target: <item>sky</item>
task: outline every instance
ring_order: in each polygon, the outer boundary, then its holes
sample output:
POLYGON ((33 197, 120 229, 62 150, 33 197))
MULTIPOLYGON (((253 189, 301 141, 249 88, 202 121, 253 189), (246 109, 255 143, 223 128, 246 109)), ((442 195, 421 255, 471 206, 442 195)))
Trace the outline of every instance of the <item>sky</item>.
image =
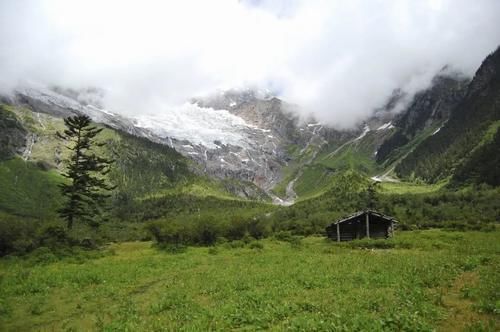
POLYGON ((163 113, 193 97, 225 89, 250 87, 271 90, 305 114, 313 114, 320 122, 340 128, 348 128, 356 125, 384 103, 394 90, 399 88, 411 95, 429 86, 434 75, 446 65, 469 76, 473 75, 483 59, 500 45, 500 0, 245 0, 183 1, 71 0, 0 0, 0 92, 30 82, 74 88, 99 87, 105 90, 104 103, 107 109, 129 115, 163 113))

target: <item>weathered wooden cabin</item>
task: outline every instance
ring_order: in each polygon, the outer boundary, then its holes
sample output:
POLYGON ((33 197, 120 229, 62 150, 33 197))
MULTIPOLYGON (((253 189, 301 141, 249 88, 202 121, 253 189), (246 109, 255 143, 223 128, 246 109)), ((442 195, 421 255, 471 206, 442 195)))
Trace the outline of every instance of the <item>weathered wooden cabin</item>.
POLYGON ((393 236, 394 226, 398 221, 393 218, 371 210, 367 210, 365 211, 361 211, 339 220, 326 227, 326 232, 328 237, 339 242, 342 241, 348 241, 365 237, 374 239, 387 238, 393 236))

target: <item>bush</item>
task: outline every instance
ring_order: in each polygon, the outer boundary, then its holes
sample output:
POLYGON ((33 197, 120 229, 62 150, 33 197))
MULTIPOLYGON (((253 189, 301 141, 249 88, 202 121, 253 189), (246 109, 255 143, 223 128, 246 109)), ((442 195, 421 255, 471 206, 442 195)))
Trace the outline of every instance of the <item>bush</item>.
POLYGON ((223 228, 226 237, 231 240, 238 240, 243 238, 248 235, 253 238, 258 239, 263 238, 269 235, 271 231, 270 223, 263 219, 260 219, 256 217, 247 219, 243 219, 238 217, 230 220, 223 228))
POLYGON ((276 233, 275 232, 274 237, 275 239, 281 241, 286 242, 290 242, 293 238, 293 236, 291 232, 289 231, 280 231, 276 233))
POLYGON ((11 311, 12 311, 10 305, 5 299, 1 298, 0 299, 0 316, 6 316, 10 315, 11 311))
POLYGON ((245 234, 245 235, 241 240, 246 244, 248 244, 256 240, 256 239, 249 234, 245 234))
POLYGON ((224 244, 224 247, 230 249, 243 248, 245 246, 245 242, 244 242, 241 240, 236 240, 224 244))
POLYGON ((210 247, 208 250, 208 254, 213 255, 217 255, 218 253, 219 252, 217 247, 210 247))
POLYGON ((255 249, 260 250, 264 249, 264 245, 260 242, 258 241, 254 241, 250 243, 249 246, 250 249, 255 249))
POLYGON ((221 245, 227 243, 228 241, 228 239, 224 237, 218 237, 216 243, 217 245, 221 245))
POLYGON ((97 248, 97 244, 95 240, 89 237, 84 237, 80 242, 80 246, 87 249, 95 249, 97 248))
POLYGON ((277 240, 290 243, 291 247, 295 249, 301 248, 302 246, 302 237, 300 236, 294 235, 289 231, 280 231, 273 236, 277 240))
POLYGON ((485 224, 481 226, 480 231, 485 232, 492 232, 496 230, 496 228, 494 224, 490 223, 486 224, 485 224))
POLYGON ((21 255, 26 254, 34 250, 38 245, 36 241, 36 239, 21 237, 22 238, 15 239, 11 244, 11 248, 10 252, 12 253, 21 254, 21 255))
POLYGON ((250 235, 254 238, 259 239, 263 238, 267 236, 271 233, 270 224, 264 220, 262 219, 256 218, 254 217, 247 222, 247 230, 250 235))
POLYGON ((43 227, 40 231, 38 238, 38 242, 40 246, 44 247, 54 248, 72 246, 78 242, 70 238, 65 228, 59 225, 50 225, 43 227))
POLYGON ((216 243, 218 237, 221 233, 220 225, 216 222, 214 217, 210 216, 204 218, 198 219, 193 229, 193 238, 191 239, 194 244, 208 245, 212 245, 216 243))
POLYGON ((176 251, 175 247, 176 248, 180 248, 185 245, 190 243, 190 232, 188 228, 184 225, 175 221, 170 222, 153 222, 147 225, 147 228, 151 233, 157 244, 162 248, 166 249, 171 248, 168 250, 176 251))
POLYGON ((163 250, 169 253, 175 254, 182 253, 186 251, 187 251, 187 246, 183 244, 179 243, 175 244, 167 243, 160 243, 162 244, 158 244, 158 247, 163 250))
POLYGON ((52 250, 46 247, 39 247, 34 250, 29 256, 29 260, 36 264, 47 264, 55 262, 59 260, 59 259, 52 251, 52 250))
POLYGON ((298 249, 302 247, 302 237, 298 236, 293 236, 289 242, 292 248, 294 249, 298 249))
POLYGON ((12 253, 18 253, 23 254, 31 251, 36 248, 35 235, 38 225, 35 221, 13 217, 0 215, 0 256, 12 253))
POLYGON ((240 218, 232 218, 226 226, 226 230, 225 234, 228 239, 233 240, 237 240, 242 239, 245 234, 247 233, 247 229, 245 221, 240 218))

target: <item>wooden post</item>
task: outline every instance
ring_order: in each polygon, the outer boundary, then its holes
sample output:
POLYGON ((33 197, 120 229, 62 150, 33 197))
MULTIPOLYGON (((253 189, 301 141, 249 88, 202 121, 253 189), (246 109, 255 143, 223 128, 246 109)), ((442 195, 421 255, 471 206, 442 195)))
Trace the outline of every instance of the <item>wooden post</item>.
POLYGON ((340 230, 339 223, 336 224, 337 230, 337 242, 340 242, 340 230))
POLYGON ((394 224, 391 220, 390 229, 390 236, 393 237, 394 237, 394 224))
POLYGON ((367 238, 370 238, 369 221, 369 212, 366 212, 366 234, 367 238))

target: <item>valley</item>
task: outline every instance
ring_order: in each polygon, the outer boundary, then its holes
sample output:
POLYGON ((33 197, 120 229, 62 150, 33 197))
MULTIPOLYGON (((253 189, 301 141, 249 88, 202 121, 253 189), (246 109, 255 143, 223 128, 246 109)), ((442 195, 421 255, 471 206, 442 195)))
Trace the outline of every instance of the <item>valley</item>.
MULTIPOLYGON (((446 66, 435 73, 430 84, 412 94, 396 88, 388 99, 351 127, 323 123, 270 90, 254 88, 233 88, 195 97, 177 106, 163 105, 161 109, 116 111, 105 108, 105 91, 94 87, 75 89, 26 82, 0 95, 0 330, 136 331, 163 330, 428 331, 435 330, 494 331, 499 329, 500 198, 500 47, 487 56, 471 78, 446 66), (350 214, 365 210, 378 210, 398 220, 395 237, 380 240, 364 239, 338 243, 326 237, 325 227, 350 214), (91 150, 91 167, 108 158, 111 167, 92 180, 109 185, 109 194, 104 195, 97 210, 90 201, 92 185, 71 177, 69 165, 72 161, 76 173, 83 168, 80 158, 91 150), (89 116, 98 135, 95 142, 78 152, 58 133, 74 131, 63 119, 77 116, 89 116), (71 183, 80 185, 91 222, 78 219, 74 227, 64 226, 60 209, 79 193, 61 190, 71 183)), ((82 179, 91 181, 83 170, 82 179)))

